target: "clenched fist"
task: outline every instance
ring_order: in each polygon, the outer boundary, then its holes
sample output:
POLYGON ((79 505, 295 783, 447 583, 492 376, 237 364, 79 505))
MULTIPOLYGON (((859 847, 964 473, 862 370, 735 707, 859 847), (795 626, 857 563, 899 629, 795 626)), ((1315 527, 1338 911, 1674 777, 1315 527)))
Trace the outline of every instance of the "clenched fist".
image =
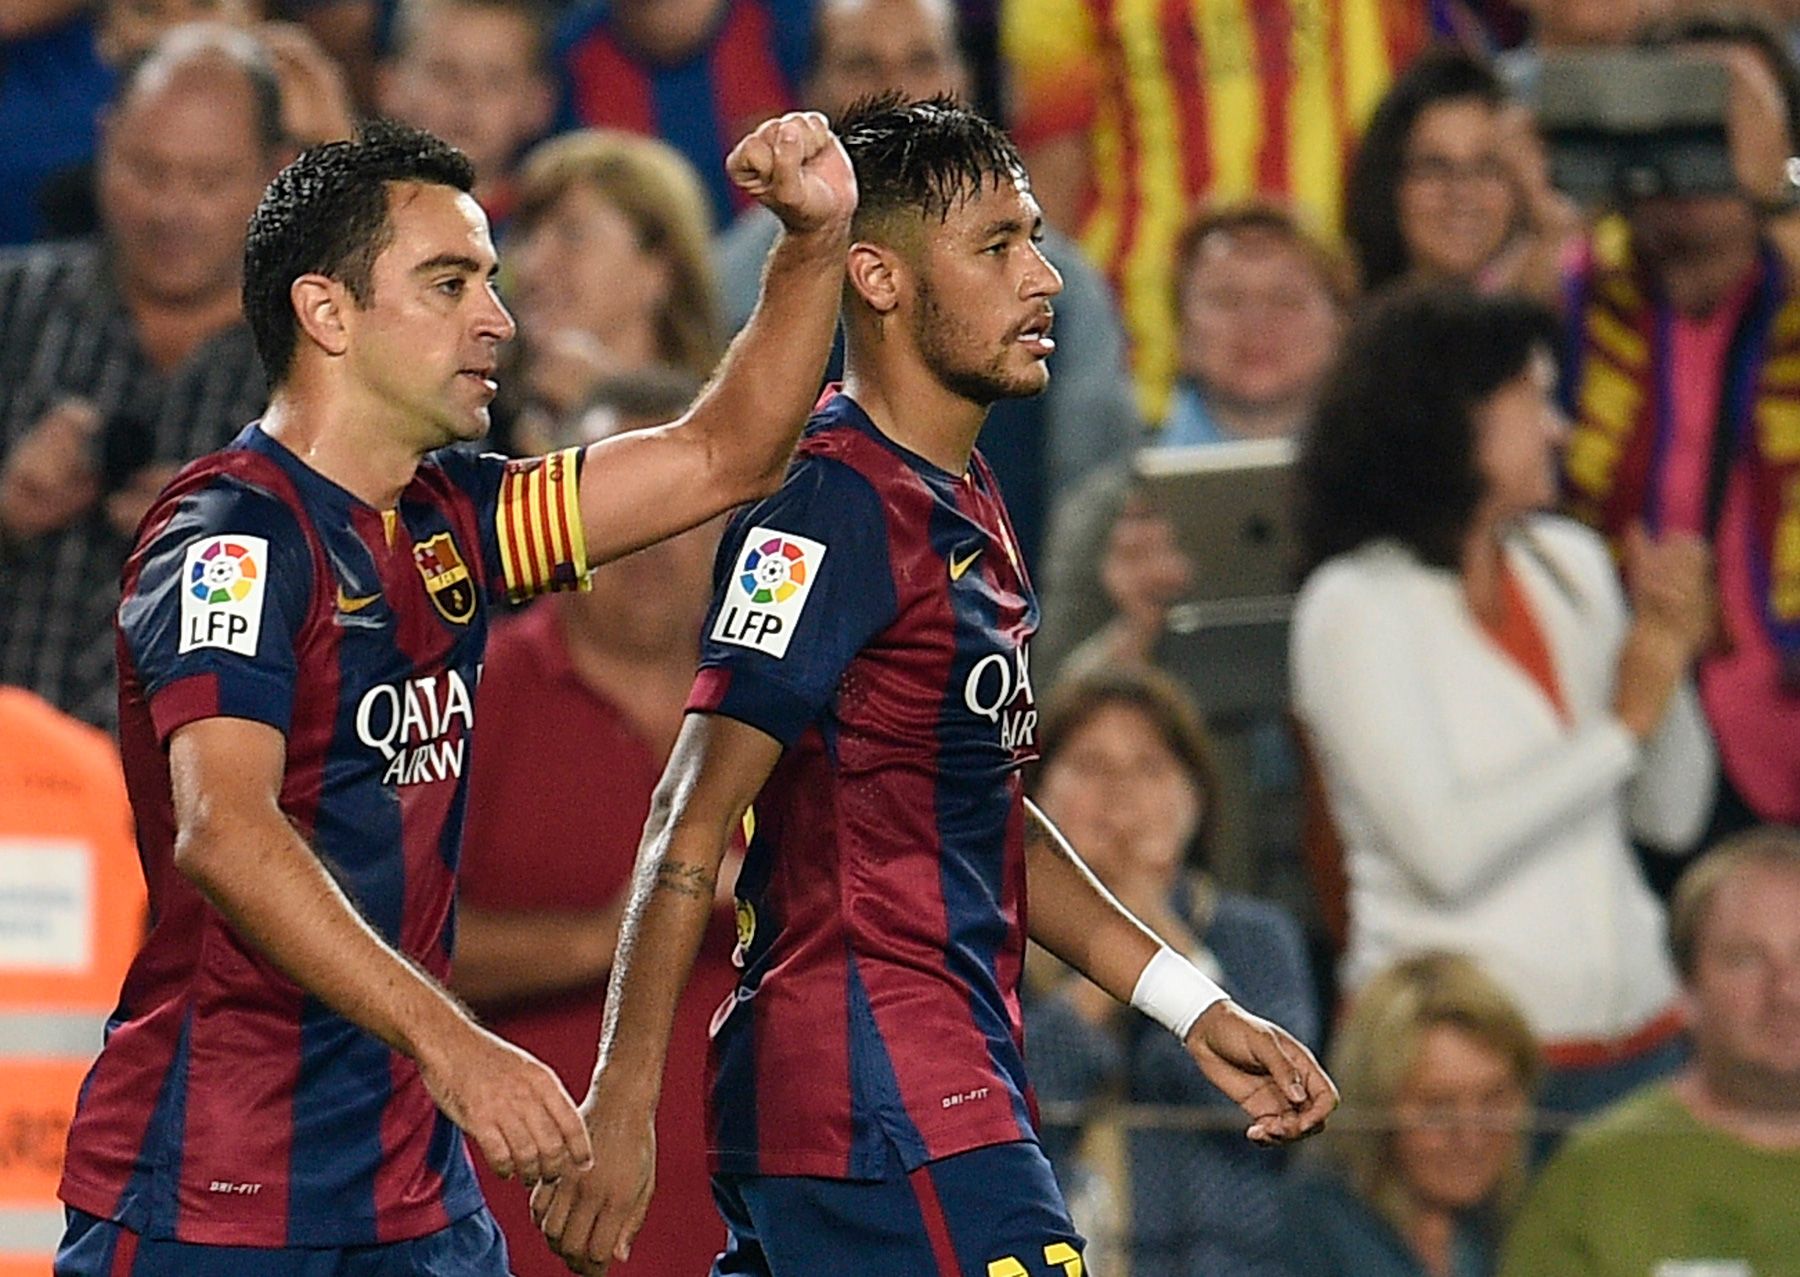
POLYGON ((790 232, 803 233, 847 227, 857 205, 857 184, 849 159, 823 115, 816 112, 792 112, 766 122, 738 142, 727 159, 727 173, 736 184, 776 214, 790 232))

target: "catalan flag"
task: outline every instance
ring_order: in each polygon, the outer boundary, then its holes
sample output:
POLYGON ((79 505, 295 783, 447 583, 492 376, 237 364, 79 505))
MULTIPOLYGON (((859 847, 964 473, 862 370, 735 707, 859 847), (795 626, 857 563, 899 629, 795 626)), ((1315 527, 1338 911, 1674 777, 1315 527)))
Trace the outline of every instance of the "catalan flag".
POLYGON ((1003 0, 1001 40, 1011 78, 1013 135, 1024 150, 1068 136, 1085 138, 1093 176, 1078 232, 1083 248, 1113 283, 1131 342, 1133 367, 1145 420, 1161 421, 1176 369, 1176 313, 1170 272, 1175 240, 1196 205, 1260 196, 1288 199, 1321 228, 1338 226, 1346 161, 1363 124, 1395 74, 1430 38, 1430 12, 1416 0, 1003 0))
POLYGON ((588 566, 578 496, 579 449, 571 448, 542 457, 509 462, 501 481, 496 526, 507 596, 516 603, 546 592, 587 588, 588 566))

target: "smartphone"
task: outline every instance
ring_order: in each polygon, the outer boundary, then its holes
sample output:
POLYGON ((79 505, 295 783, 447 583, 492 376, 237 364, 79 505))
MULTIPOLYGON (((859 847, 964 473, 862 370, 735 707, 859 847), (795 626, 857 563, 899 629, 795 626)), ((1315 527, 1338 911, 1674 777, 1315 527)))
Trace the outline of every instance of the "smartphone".
POLYGON ((1659 196, 1730 194, 1738 189, 1730 158, 1727 129, 1729 74, 1726 67, 1679 50, 1622 50, 1545 52, 1531 103, 1548 146, 1552 183, 1578 201, 1595 205, 1659 196))

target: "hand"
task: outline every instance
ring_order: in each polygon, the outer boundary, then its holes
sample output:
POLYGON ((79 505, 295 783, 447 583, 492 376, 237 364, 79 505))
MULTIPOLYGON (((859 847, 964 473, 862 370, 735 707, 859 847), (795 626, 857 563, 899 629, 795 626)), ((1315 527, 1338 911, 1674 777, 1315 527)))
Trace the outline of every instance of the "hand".
POLYGON ((1236 1102, 1254 1119, 1245 1134, 1254 1142, 1269 1147, 1316 1133, 1339 1102, 1338 1091, 1308 1049, 1280 1027, 1242 1010, 1236 1003, 1226 1000, 1213 1004, 1197 1020, 1186 1037, 1187 1048, 1207 1079, 1236 1102))
POLYGON ((574 1272, 590 1277, 603 1274, 614 1260, 624 1261, 642 1225, 654 1187, 656 1146, 653 1103, 640 1098, 610 1095, 604 1070, 581 1108, 594 1147, 607 1153, 590 1169, 538 1185, 531 1196, 531 1213, 552 1248, 574 1272))
POLYGON ((1792 152, 1782 89, 1765 59, 1746 45, 1712 44, 1695 49, 1695 56, 1722 63, 1728 69, 1727 134, 1733 168, 1741 191, 1752 200, 1767 201, 1782 193, 1786 185, 1785 164, 1792 152))
POLYGON ((730 179, 776 214, 790 232, 801 233, 834 229, 846 231, 857 204, 857 184, 849 159, 822 113, 796 111, 766 122, 740 141, 726 160, 730 179))
POLYGON ((57 404, 15 445, 0 471, 0 529, 20 540, 32 539, 63 528, 89 509, 99 497, 99 477, 94 444, 102 424, 97 409, 87 401, 68 397, 57 404))
POLYGON ((469 1021, 462 1020, 442 1050, 420 1053, 419 1064, 424 1083, 440 1109, 474 1141, 494 1171, 503 1178, 519 1177, 529 1182, 551 1178, 593 1165, 592 1145, 575 1105, 555 1074, 532 1056, 469 1021))
POLYGON ((1681 646, 1690 662, 1717 641, 1719 630, 1719 611, 1713 573, 1713 552, 1706 541, 1693 533, 1670 533, 1653 542, 1640 524, 1628 528, 1622 545, 1625 578, 1636 621, 1657 627, 1681 646))
POLYGON ((1550 236, 1558 244, 1582 229, 1583 219, 1579 206, 1553 186, 1548 152, 1531 109, 1520 102, 1504 108, 1499 117, 1500 155, 1511 176, 1518 195, 1525 228, 1534 235, 1550 236))
POLYGON ((1147 659, 1166 628, 1168 611, 1191 587, 1195 567, 1177 542, 1175 531, 1167 517, 1150 507, 1139 495, 1130 496, 1109 536, 1100 567, 1100 585, 1117 612, 1117 623, 1129 637, 1132 652, 1123 654, 1138 660, 1147 659))
POLYGON ((350 137, 354 130, 355 112, 347 82, 336 62, 306 29, 293 22, 263 22, 255 32, 273 64, 281 89, 283 131, 291 142, 301 148, 350 137))

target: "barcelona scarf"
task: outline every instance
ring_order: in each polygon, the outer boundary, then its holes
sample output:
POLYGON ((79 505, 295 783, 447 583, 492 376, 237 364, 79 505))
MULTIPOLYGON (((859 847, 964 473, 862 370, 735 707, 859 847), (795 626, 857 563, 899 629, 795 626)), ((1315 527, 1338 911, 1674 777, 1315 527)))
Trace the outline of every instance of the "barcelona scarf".
MULTIPOLYGON (((1613 226, 1597 237, 1593 264, 1569 283, 1567 300, 1569 323, 1563 405, 1573 424, 1564 459, 1564 489, 1568 512, 1617 541, 1634 520, 1642 520, 1653 535, 1662 531, 1661 481, 1674 430, 1673 370, 1669 347, 1674 314, 1631 261, 1621 228, 1613 226)), ((1800 297, 1793 297, 1781 259, 1765 245, 1756 282, 1728 346, 1707 494, 1705 531, 1715 536, 1729 479, 1736 465, 1748 466, 1751 484, 1751 577, 1766 628, 1790 674, 1800 673, 1800 297)))

